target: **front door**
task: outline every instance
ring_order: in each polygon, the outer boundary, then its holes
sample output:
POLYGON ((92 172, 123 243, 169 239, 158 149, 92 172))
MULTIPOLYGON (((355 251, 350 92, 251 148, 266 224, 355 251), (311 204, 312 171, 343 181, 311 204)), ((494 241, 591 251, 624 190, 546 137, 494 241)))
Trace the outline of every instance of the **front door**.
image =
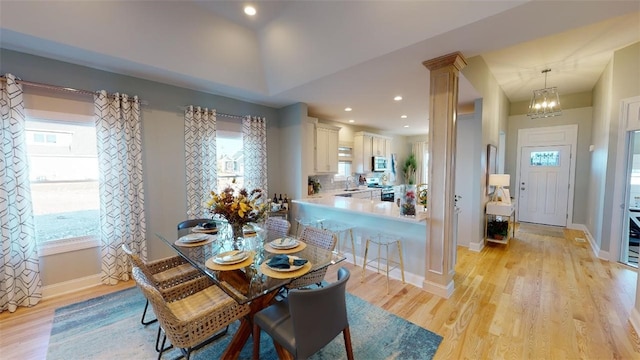
POLYGON ((521 155, 519 194, 518 221, 558 226, 567 226, 567 208, 568 204, 571 145, 523 147, 521 155))

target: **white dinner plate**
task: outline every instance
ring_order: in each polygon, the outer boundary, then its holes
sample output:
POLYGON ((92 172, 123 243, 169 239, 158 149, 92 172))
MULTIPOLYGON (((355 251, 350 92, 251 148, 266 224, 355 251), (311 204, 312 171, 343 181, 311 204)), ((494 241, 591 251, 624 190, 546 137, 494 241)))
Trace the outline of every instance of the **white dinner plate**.
POLYGON ((217 228, 204 228, 198 225, 190 230, 194 233, 203 233, 208 234, 215 233, 219 232, 217 228))
MULTIPOLYGON (((292 265, 287 269, 276 268, 269 266, 268 261, 267 263, 267 267, 272 270, 274 271, 281 272, 290 272, 298 270, 302 268, 306 263, 298 266, 292 265)), ((298 259, 302 259, 296 256, 291 256, 290 254, 289 258, 298 259)))
POLYGON ((179 241, 183 243, 192 243, 197 242, 204 241, 208 239, 208 235, 207 234, 199 233, 193 233, 181 237, 180 239, 179 237, 179 241))
POLYGON ((299 244, 298 240, 293 238, 287 237, 283 238, 281 238, 273 240, 270 244, 273 248, 278 249, 290 249, 298 246, 299 244))
POLYGON ((213 258, 213 262, 222 265, 230 265, 239 263, 245 260, 249 257, 249 252, 243 251, 234 250, 218 254, 217 256, 213 258))

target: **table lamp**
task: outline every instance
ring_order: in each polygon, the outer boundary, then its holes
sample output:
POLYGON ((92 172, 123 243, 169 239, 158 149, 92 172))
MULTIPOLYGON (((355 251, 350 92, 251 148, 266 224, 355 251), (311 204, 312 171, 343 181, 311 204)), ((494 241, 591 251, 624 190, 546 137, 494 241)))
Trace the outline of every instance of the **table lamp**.
POLYGON ((507 204, 511 204, 509 190, 504 187, 509 187, 510 183, 510 174, 489 174, 489 185, 497 187, 494 191, 492 201, 497 202, 495 201, 502 202, 507 204), (502 193, 499 197, 498 192, 502 193))

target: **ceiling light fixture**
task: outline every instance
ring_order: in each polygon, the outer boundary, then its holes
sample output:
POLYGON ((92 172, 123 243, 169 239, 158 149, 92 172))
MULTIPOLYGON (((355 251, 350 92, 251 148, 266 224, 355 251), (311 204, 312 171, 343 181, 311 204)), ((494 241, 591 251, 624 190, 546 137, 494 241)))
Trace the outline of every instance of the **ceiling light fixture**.
POLYGON ((409 128, 409 125, 404 125, 404 128, 409 128))
POLYGON ((401 115, 402 120, 403 119, 406 119, 407 117, 407 115, 401 115))
POLYGON ((352 119, 351 119, 347 121, 350 123, 354 123, 356 121, 352 119))
POLYGON ((352 108, 348 107, 347 107, 343 110, 347 112, 353 111, 352 110, 352 108))
POLYGON ((255 7, 251 6, 252 5, 248 5, 244 7, 244 13, 247 15, 252 16, 256 15, 257 11, 256 11, 255 7))
POLYGON ((558 92, 556 87, 547 88, 547 75, 552 69, 546 69, 541 71, 545 77, 545 84, 543 89, 533 90, 533 95, 529 107, 529 111, 527 115, 533 119, 543 117, 549 117, 558 116, 562 114, 558 92))
POLYGON ((396 101, 401 101, 403 99, 402 96, 395 96, 394 99, 396 101))

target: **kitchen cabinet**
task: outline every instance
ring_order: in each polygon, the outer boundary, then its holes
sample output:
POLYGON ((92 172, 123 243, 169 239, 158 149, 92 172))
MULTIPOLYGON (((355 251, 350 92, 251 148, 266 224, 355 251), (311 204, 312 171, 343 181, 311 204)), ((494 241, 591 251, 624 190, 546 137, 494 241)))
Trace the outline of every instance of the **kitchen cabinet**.
POLYGON ((362 132, 358 132, 354 134, 353 163, 353 168, 356 173, 368 173, 372 171, 372 156, 381 156, 385 157, 389 160, 391 156, 391 138, 372 133, 362 132))
POLYGON ((340 127, 325 124, 317 123, 315 127, 316 132, 315 145, 315 169, 316 173, 338 173, 338 143, 340 127))

